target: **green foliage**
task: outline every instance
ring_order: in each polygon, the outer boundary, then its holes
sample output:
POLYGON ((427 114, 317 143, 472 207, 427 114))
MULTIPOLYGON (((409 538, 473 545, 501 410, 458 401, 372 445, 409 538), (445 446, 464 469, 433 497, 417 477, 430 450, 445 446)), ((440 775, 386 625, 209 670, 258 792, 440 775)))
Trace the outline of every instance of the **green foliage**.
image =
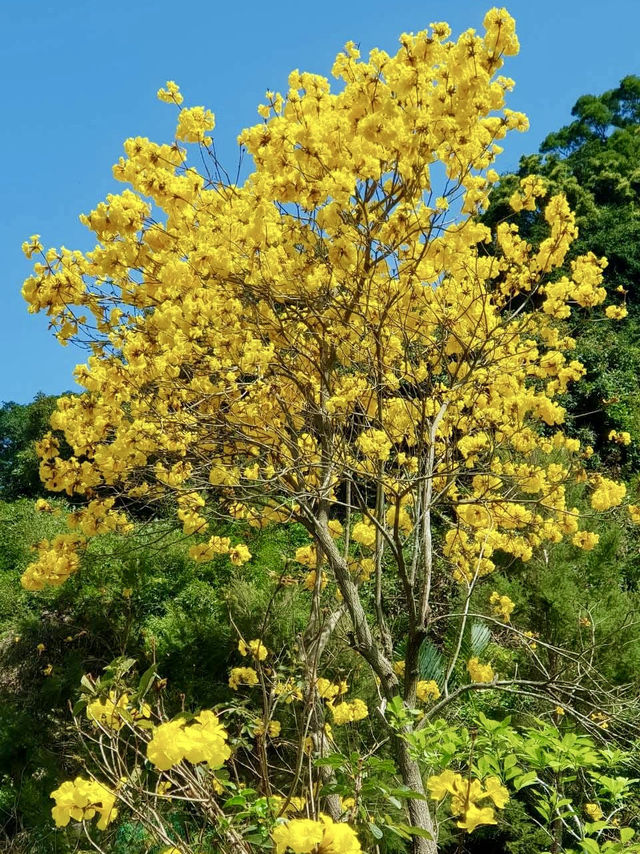
POLYGON ((497 721, 479 712, 468 727, 442 720, 427 724, 422 730, 408 737, 412 750, 424 766, 426 774, 435 775, 446 769, 455 769, 472 779, 498 778, 509 791, 510 799, 499 827, 482 828, 469 839, 462 842, 448 821, 446 808, 440 803, 443 852, 503 851, 512 854, 555 851, 636 851, 628 843, 636 833, 638 799, 635 772, 638 760, 637 752, 602 748, 592 738, 576 731, 569 722, 556 726, 537 719, 525 726, 515 727, 509 717, 497 721), (588 811, 594 807, 602 813, 602 819, 594 819, 588 811), (593 848, 591 841, 604 847, 593 848))
MULTIPOLYGON (((32 850, 42 854, 66 852, 61 834, 52 832, 49 794, 61 781, 78 772, 77 762, 70 758, 76 751, 67 734, 69 701, 74 702, 84 673, 97 677, 116 656, 131 656, 141 673, 155 660, 162 676, 168 680, 168 702, 178 708, 181 693, 197 708, 208 707, 229 696, 228 679, 229 660, 236 654, 237 636, 230 620, 252 637, 257 619, 269 615, 264 637, 275 650, 291 644, 305 622, 303 598, 289 587, 274 589, 284 567, 283 556, 299 545, 300 531, 285 532, 277 538, 262 531, 243 532, 255 559, 240 571, 223 558, 211 564, 195 564, 187 554, 188 544, 181 533, 169 530, 163 521, 143 523, 129 538, 106 536, 93 540, 80 572, 62 587, 31 594, 21 588, 19 577, 32 558, 30 546, 67 529, 61 511, 66 504, 58 499, 50 499, 55 513, 37 513, 31 501, 0 502, 0 771, 0 821, 8 845, 23 837, 19 854, 32 850)), ((148 850, 137 825, 125 825, 109 854, 138 854, 148 850)), ((224 531, 237 537, 238 531, 224 531)))
POLYGON ((35 443, 49 430, 49 418, 56 406, 57 397, 39 393, 31 403, 24 405, 6 401, 0 407, 0 500, 12 500, 22 497, 35 497, 46 493, 39 479, 39 461, 35 449, 35 443))

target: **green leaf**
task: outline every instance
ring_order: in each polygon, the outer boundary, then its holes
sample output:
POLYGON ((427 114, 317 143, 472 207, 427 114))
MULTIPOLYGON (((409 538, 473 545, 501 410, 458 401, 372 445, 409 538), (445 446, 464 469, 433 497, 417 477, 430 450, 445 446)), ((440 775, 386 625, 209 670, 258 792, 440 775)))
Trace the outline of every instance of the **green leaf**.
POLYGON ((622 827, 620 830, 620 838, 621 842, 625 844, 631 840, 635 834, 635 830, 630 827, 622 827))
POLYGON ((418 671, 420 679, 429 681, 433 679, 441 688, 444 683, 445 673, 444 659, 442 654, 434 644, 430 641, 425 639, 421 644, 418 655, 418 671))
POLYGON ((505 757, 503 761, 503 767, 506 772, 508 770, 517 764, 517 758, 514 754, 510 754, 505 757))
POLYGON ((377 825, 373 823, 369 823, 369 828, 373 836, 378 840, 383 838, 383 832, 377 825))
POLYGON ((537 773, 534 771, 530 771, 517 777, 513 780, 513 784, 516 791, 528 786, 535 784, 537 780, 537 773))
POLYGON ((87 706, 88 702, 86 698, 80 698, 74 705, 71 713, 75 716, 79 715, 87 706))
POLYGON ((491 632, 486 623, 475 619, 470 626, 470 645, 471 657, 481 657, 486 650, 491 640, 491 632))
POLYGON ((418 827, 406 825, 402 825, 403 829, 404 829, 412 836, 433 840, 433 835, 428 831, 418 827))
POLYGON ((139 682, 138 689, 138 693, 140 697, 143 697, 146 693, 150 685, 156 674, 156 665, 151 665, 142 675, 139 682))

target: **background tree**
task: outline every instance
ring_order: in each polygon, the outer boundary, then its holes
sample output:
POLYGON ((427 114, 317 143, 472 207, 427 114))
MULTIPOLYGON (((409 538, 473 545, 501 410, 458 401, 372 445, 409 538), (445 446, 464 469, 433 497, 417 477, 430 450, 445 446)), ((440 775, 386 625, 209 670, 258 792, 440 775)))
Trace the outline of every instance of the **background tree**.
MULTIPOLYGON (((549 194, 563 191, 575 213, 579 234, 567 257, 567 263, 577 255, 590 251, 607 258, 604 280, 612 296, 618 290, 625 299, 628 316, 615 330, 603 328, 601 324, 574 323, 578 356, 588 370, 585 379, 567 398, 567 409, 571 416, 570 430, 595 446, 597 456, 607 463, 631 473, 638 471, 638 452, 635 444, 622 448, 609 440, 609 432, 623 430, 637 436, 639 421, 637 377, 640 371, 640 346, 638 308, 640 300, 640 77, 629 75, 617 87, 598 96, 582 95, 572 109, 573 122, 548 136, 541 145, 540 154, 523 157, 517 174, 504 175, 492 192, 490 206, 483 219, 491 226, 513 213, 508 200, 522 178, 536 173, 545 177, 549 194)), ((521 210, 516 218, 521 234, 535 246, 547 236, 547 225, 536 211, 521 210)))
POLYGON ((0 408, 0 499, 10 501, 24 497, 32 498, 43 495, 45 491, 39 476, 39 461, 34 444, 49 430, 49 419, 56 406, 57 397, 39 393, 30 404, 18 404, 14 402, 4 402, 0 408))

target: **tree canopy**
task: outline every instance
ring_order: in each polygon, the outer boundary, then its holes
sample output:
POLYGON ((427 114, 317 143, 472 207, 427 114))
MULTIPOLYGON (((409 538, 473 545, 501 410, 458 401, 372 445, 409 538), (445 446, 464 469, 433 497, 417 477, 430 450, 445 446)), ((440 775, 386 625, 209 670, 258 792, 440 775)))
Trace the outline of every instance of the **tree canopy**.
MULTIPOLYGON (((264 642, 271 604, 255 637, 239 637, 241 664, 229 673, 230 690, 256 690, 253 751, 229 742, 233 719, 208 709, 171 718, 145 700, 153 672, 125 691, 116 667, 101 686, 87 680, 83 707, 103 750, 102 780, 68 779, 53 793, 57 825, 97 818, 101 830, 115 818, 115 801, 137 813, 168 850, 188 850, 155 811, 140 812, 140 800, 169 782, 213 823, 221 850, 249 853, 254 842, 284 852, 359 852, 361 834, 379 840, 383 821, 418 854, 434 854, 443 823, 466 833, 494 824, 509 801, 509 788, 530 785, 522 768, 510 777, 487 762, 472 762, 462 733, 455 769, 430 758, 449 710, 474 693, 514 694, 558 720, 568 714, 590 733, 634 731, 635 698, 600 674, 588 652, 565 649, 510 621, 515 603, 486 580, 564 543, 578 555, 597 546, 596 517, 622 504, 628 487, 588 463, 594 450, 565 428, 567 394, 586 375, 569 322, 594 317, 609 325, 625 316, 623 296, 608 296, 603 283, 608 261, 591 250, 569 254, 579 232, 567 198, 534 174, 513 183, 508 205, 540 230, 534 246, 514 222, 480 220, 499 175, 494 166, 507 132, 527 129, 526 117, 504 106, 514 82, 500 74, 504 59, 518 51, 514 20, 497 8, 485 15, 483 36, 469 30, 452 42, 446 23, 402 38, 395 56, 374 49, 366 61, 352 42, 334 61, 335 93, 325 77, 293 71, 286 94, 268 92, 257 123, 238 137, 255 167, 241 185, 231 180, 214 155, 214 114, 202 107, 183 107, 180 88, 170 80, 157 95, 180 109, 174 142, 160 145, 143 138, 130 139, 113 175, 130 186, 81 218, 98 239, 90 253, 44 248, 37 234, 24 244, 25 253, 37 261, 22 291, 32 311, 46 311, 60 340, 84 342, 91 354, 75 375, 85 393, 58 399, 52 429, 37 445, 46 489, 85 500, 68 518, 71 531, 42 540, 21 581, 31 591, 60 586, 78 572, 93 537, 132 534, 131 507, 174 513, 196 564, 213 564, 223 555, 237 568, 251 562, 254 530, 299 529, 304 542, 284 558, 273 596, 298 579, 309 600, 305 626, 294 645, 279 652, 264 642), (394 805, 406 803, 408 823, 370 807, 366 816, 341 801, 339 773, 370 762, 370 778, 388 741, 391 767, 402 785, 394 805), (245 838, 247 813, 224 814, 257 791, 268 800, 256 838, 245 838), (333 728, 362 728, 358 752, 336 752, 333 728), (354 697, 336 662, 340 654, 362 675, 363 695, 354 697), (266 740, 284 728, 290 729, 278 761, 269 759, 266 740), (288 817, 288 805, 303 802, 307 818, 288 817), (191 144, 203 165, 197 169, 187 157, 191 144)), ((633 119, 634 87, 630 82, 601 104, 619 124, 633 119)), ((605 113, 585 100, 576 114, 596 142, 605 113)), ((612 441, 626 446, 628 433, 615 431, 612 441)), ((631 504, 630 520, 640 522, 640 508, 631 504)))

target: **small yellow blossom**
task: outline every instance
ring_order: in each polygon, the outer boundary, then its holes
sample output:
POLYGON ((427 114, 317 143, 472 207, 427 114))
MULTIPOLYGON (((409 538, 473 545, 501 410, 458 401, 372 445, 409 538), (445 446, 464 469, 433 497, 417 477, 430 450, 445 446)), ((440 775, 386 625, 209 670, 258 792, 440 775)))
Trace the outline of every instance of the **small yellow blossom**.
POLYGON ((603 818, 604 814, 601 808, 598 804, 594 803, 587 803, 583 806, 585 811, 592 821, 598 821, 603 818))
POLYGON ((615 320, 621 320, 625 318, 628 314, 626 307, 622 305, 610 305, 605 309, 605 313, 608 318, 615 320))
POLYGON ((167 81, 164 88, 160 88, 157 93, 158 99, 167 103, 173 103, 180 105, 183 101, 183 97, 179 90, 179 86, 173 81, 167 81))
POLYGON ((233 668, 230 673, 229 685, 233 690, 237 690, 240 685, 252 686, 258 684, 258 677, 256 671, 252 668, 248 667, 244 668, 239 667, 237 668, 233 668))
POLYGON ((437 700, 440 696, 440 691, 437 683, 433 680, 426 681, 418 681, 416 688, 416 697, 423 702, 428 702, 432 700, 437 700))
POLYGON ((241 639, 238 644, 238 649, 242 656, 252 655, 256 659, 259 661, 265 660, 268 654, 268 650, 264 645, 261 640, 257 639, 251 640, 248 644, 243 640, 241 639))
POLYGON ((500 616, 506 623, 510 622, 510 616, 515 608, 515 604, 508 596, 499 594, 498 592, 494 591, 491 595, 489 602, 492 606, 493 615, 500 616))
POLYGON ((356 699, 350 702, 341 702, 336 705, 330 705, 330 709, 333 717, 333 723, 337 726, 352 722, 356 722, 365 718, 368 716, 368 709, 366 704, 361 699, 356 699))
POLYGON ((490 664, 481 664, 477 657, 472 657, 467 663, 467 669, 472 682, 479 683, 489 683, 493 681, 495 674, 490 664))

